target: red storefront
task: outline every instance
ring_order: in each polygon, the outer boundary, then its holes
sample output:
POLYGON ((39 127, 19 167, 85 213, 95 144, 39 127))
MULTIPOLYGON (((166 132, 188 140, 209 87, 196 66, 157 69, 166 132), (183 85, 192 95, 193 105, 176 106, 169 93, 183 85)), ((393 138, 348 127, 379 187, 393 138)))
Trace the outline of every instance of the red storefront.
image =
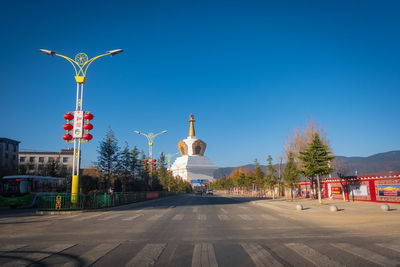
MULTIPOLYGON (((387 173, 370 174, 353 176, 346 176, 341 179, 338 177, 334 177, 325 179, 321 179, 321 188, 323 197, 331 199, 343 199, 355 201, 368 201, 377 202, 400 203, 400 172, 391 172, 387 173)), ((310 182, 304 181, 300 183, 299 193, 301 197, 309 197, 311 194, 310 182)))

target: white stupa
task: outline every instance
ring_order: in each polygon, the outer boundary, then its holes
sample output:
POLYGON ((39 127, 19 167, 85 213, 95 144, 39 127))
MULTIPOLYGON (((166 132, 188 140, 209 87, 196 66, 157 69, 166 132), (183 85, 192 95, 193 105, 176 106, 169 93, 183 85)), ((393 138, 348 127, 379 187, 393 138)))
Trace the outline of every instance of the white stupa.
POLYGON ((175 177, 178 176, 185 180, 189 181, 194 185, 198 184, 201 185, 214 182, 213 176, 214 172, 217 168, 210 160, 208 157, 204 156, 204 154, 206 147, 206 143, 196 137, 195 134, 194 124, 195 120, 193 115, 190 115, 190 124, 189 135, 186 139, 179 141, 178 146, 179 151, 181 156, 177 158, 173 164, 170 169, 175 177))

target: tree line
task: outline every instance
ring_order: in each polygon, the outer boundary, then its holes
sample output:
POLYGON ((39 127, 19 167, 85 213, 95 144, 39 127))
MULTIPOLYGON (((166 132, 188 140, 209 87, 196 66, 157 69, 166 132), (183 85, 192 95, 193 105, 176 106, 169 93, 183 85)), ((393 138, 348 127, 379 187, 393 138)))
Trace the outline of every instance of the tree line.
POLYGON ((85 193, 108 192, 156 191, 191 191, 191 184, 179 178, 175 178, 167 168, 166 158, 163 152, 155 163, 156 167, 151 166, 146 162, 147 158, 143 151, 140 152, 136 146, 132 150, 126 142, 122 149, 118 143, 111 128, 109 128, 104 139, 100 143, 97 151, 98 155, 97 162, 94 163, 94 166, 83 171, 80 181, 81 188, 81 192, 85 193))
POLYGON ((255 160, 255 167, 253 171, 238 169, 234 171, 230 176, 219 179, 213 184, 213 188, 234 191, 257 191, 261 196, 268 192, 274 199, 276 188, 279 194, 287 189, 291 197, 298 192, 300 179, 304 178, 310 180, 312 198, 317 198, 321 204, 322 202, 320 179, 323 176, 331 174, 334 169, 334 156, 331 151, 323 131, 317 127, 311 121, 303 131, 294 130, 294 135, 290 138, 285 146, 285 163, 282 171, 282 158, 279 158, 277 168, 273 164, 273 158, 269 155, 267 159, 267 169, 265 173, 260 166, 257 160, 255 160))

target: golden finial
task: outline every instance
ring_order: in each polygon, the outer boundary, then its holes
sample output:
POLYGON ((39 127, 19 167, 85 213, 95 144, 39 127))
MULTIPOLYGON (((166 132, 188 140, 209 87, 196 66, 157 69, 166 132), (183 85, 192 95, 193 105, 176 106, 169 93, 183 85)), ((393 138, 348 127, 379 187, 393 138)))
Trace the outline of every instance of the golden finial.
POLYGON ((189 136, 195 136, 194 121, 195 123, 194 116, 193 114, 190 115, 190 119, 189 121, 190 123, 189 136))

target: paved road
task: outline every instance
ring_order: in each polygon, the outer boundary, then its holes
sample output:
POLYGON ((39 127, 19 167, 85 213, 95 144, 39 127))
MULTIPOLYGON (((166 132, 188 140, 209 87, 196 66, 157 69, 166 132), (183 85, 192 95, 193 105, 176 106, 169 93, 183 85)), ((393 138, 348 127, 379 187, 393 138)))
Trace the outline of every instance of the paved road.
POLYGON ((295 209, 292 214, 280 212, 279 207, 272 204, 266 206, 258 205, 248 199, 237 199, 217 196, 207 197, 188 195, 184 195, 122 207, 115 210, 78 213, 67 215, 36 215, 28 211, 9 213, 2 211, 0 215, 0 266, 88 266, 242 266, 395 266, 400 264, 400 246, 399 231, 385 235, 359 232, 355 233, 297 218, 295 209))

